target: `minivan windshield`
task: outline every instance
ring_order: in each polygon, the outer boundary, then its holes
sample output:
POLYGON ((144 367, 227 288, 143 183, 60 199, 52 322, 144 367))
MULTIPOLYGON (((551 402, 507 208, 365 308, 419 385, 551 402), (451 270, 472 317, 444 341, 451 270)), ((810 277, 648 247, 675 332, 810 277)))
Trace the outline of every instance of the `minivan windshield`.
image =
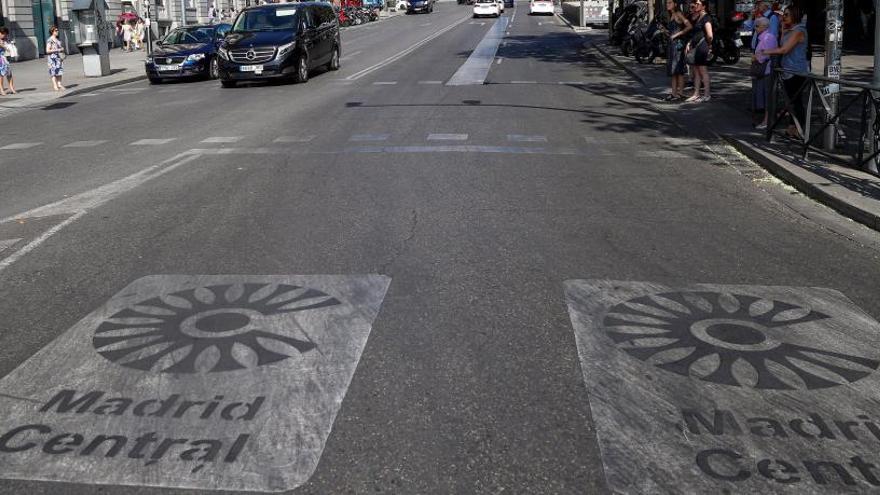
POLYGON ((242 11, 236 19, 232 29, 233 32, 264 31, 269 31, 296 30, 299 17, 297 14, 298 9, 295 7, 281 7, 277 8, 272 8, 254 9, 242 11))

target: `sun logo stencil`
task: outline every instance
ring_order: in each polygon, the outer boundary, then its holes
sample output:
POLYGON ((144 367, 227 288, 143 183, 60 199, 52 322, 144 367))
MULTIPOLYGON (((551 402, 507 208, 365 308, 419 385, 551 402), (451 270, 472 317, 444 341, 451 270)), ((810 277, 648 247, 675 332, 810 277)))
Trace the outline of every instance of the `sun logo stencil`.
POLYGON ((716 384, 767 390, 823 389, 857 381, 869 375, 880 366, 880 361, 855 355, 852 349, 815 348, 797 344, 804 331, 809 331, 804 325, 824 320, 832 317, 812 309, 776 300, 723 292, 665 292, 637 297, 611 307, 605 316, 603 323, 607 334, 623 351, 640 360, 650 362, 662 370, 716 384))
POLYGON ((312 351, 318 347, 290 314, 334 306, 341 303, 335 298, 317 289, 285 284, 261 283, 244 283, 207 286, 179 291, 143 300, 113 314, 96 328, 92 343, 97 352, 106 359, 122 366, 138 370, 174 373, 224 372, 259 367, 312 351))

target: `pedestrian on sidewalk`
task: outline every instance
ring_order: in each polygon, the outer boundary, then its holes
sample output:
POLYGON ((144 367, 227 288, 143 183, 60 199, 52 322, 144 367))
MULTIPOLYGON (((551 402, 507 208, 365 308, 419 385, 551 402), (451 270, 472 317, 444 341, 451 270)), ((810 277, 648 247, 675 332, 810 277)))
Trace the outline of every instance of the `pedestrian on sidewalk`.
POLYGON ((685 101, 690 102, 705 102, 711 100, 711 83, 708 68, 713 37, 713 27, 710 15, 704 0, 696 0, 691 7, 693 26, 693 34, 687 46, 685 54, 687 62, 692 68, 694 83, 694 94, 685 101), (703 94, 699 94, 702 86, 704 87, 703 94))
POLYGON ((64 49, 62 43, 58 37, 58 27, 52 26, 49 31, 51 36, 47 41, 46 46, 46 50, 48 66, 48 71, 55 91, 63 91, 65 88, 61 83, 63 72, 63 65, 64 49))
POLYGON ((143 43, 145 31, 144 28, 144 24, 142 19, 137 19, 133 32, 133 38, 135 49, 139 51, 143 49, 143 43))
POLYGON ((12 68, 7 58, 9 43, 8 39, 9 33, 9 29, 5 26, 0 26, 0 95, 6 96, 6 91, 4 81, 8 84, 9 90, 12 94, 17 94, 14 85, 12 68))
POLYGON ((127 52, 132 51, 132 34, 133 28, 129 22, 123 22, 122 26, 123 42, 123 50, 127 52))
POLYGON ((669 19, 667 29, 670 36, 670 41, 668 45, 667 64, 667 73, 671 78, 671 92, 664 100, 670 102, 684 99, 684 91, 687 68, 685 62, 685 53, 686 40, 692 29, 692 25, 680 8, 677 0, 667 0, 666 6, 669 19))
POLYGON ((763 113, 762 122, 755 127, 759 129, 766 129, 768 120, 767 103, 770 86, 769 76, 772 70, 772 65, 770 56, 763 54, 765 50, 776 48, 778 44, 777 38, 772 32, 772 23, 767 17, 759 17, 755 23, 755 29, 758 35, 755 53, 752 57, 753 70, 752 75, 753 111, 763 113))
POLYGON ((808 36, 805 24, 802 22, 804 17, 800 8, 792 6, 784 9, 782 19, 782 33, 781 47, 761 50, 758 54, 765 55, 782 55, 781 68, 786 71, 781 75, 784 89, 790 103, 791 113, 795 120, 786 131, 789 136, 797 139, 802 136, 796 123, 805 123, 805 110, 803 101, 804 93, 803 89, 807 82, 806 76, 810 71, 807 55, 808 36))
MULTIPOLYGON (((781 32, 780 29, 780 17, 771 7, 767 1, 757 1, 755 8, 755 25, 760 18, 766 18, 769 23, 769 31, 774 37, 778 41, 781 32)), ((753 35, 751 47, 753 51, 756 51, 759 41, 759 33, 755 28, 753 35)))

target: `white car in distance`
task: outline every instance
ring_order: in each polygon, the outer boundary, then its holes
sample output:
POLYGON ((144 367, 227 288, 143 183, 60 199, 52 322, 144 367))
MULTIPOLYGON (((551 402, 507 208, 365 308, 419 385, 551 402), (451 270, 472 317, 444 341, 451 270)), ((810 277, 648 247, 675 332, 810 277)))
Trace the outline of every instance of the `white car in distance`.
POLYGON ((530 6, 529 15, 538 14, 545 14, 554 15, 554 6, 552 0, 530 0, 530 6))
POLYGON ((497 0, 476 0, 473 9, 473 18, 485 16, 499 17, 501 12, 497 0))

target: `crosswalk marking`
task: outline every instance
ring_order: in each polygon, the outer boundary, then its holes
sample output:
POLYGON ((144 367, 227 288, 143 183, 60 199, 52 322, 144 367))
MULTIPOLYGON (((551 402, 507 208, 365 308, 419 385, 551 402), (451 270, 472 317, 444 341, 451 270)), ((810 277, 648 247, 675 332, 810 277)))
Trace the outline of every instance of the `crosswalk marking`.
POLYGON ((349 141, 383 141, 388 139, 389 135, 387 134, 355 134, 350 137, 349 141))
POLYGON ((538 135, 528 135, 512 134, 507 136, 508 141, 521 142, 547 142, 546 136, 538 135))
POLYGON ((396 85, 397 83, 397 81, 377 81, 372 83, 374 85, 396 85))
POLYGON ((135 146, 143 146, 160 145, 169 143, 175 140, 175 138, 155 138, 157 139, 150 138, 146 138, 148 139, 143 139, 130 143, 130 145, 135 146))
POLYGON ((210 137, 205 139, 200 142, 204 143, 234 143, 239 141, 243 138, 240 136, 217 136, 215 137, 210 137))
POLYGON ((32 148, 44 144, 41 142, 25 142, 21 143, 14 143, 0 147, 0 150, 20 150, 32 148))
POLYGON ((82 148, 98 146, 108 142, 107 140, 85 140, 83 141, 75 141, 70 143, 63 146, 65 148, 82 148))
POLYGON ((427 136, 427 140, 441 140, 460 141, 464 141, 468 139, 468 134, 459 134, 437 133, 432 133, 427 136))
POLYGON ((0 252, 2 252, 7 249, 11 247, 23 239, 19 238, 14 238, 12 239, 4 239, 0 240, 0 252))
POLYGON ((277 138, 272 141, 278 143, 303 143, 312 141, 316 137, 313 135, 308 135, 304 136, 282 136, 277 138))

